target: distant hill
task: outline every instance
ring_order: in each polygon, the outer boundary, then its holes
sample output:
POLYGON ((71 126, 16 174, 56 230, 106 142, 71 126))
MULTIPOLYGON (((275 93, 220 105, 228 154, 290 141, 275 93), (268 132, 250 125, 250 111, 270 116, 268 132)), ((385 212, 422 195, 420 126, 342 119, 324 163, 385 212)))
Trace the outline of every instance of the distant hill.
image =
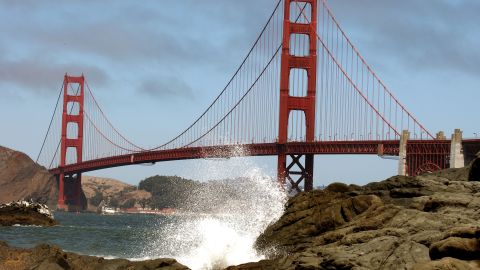
POLYGON ((96 211, 102 201, 109 206, 122 208, 141 207, 145 206, 152 195, 144 190, 137 190, 136 186, 130 185, 115 179, 98 177, 92 176, 82 175, 82 186, 88 203, 87 210, 92 211, 96 211))
POLYGON ((37 202, 46 203, 51 209, 56 209, 57 197, 58 190, 55 177, 51 174, 43 167, 37 164, 29 157, 25 154, 5 147, 0 146, 0 203, 5 203, 22 199, 31 199, 37 202))
POLYGON ((199 182, 194 181, 175 176, 161 176, 157 175, 141 180, 137 189, 149 192, 152 196, 148 204, 153 208, 161 209, 162 208, 182 208, 183 204, 188 198, 189 194, 193 190, 197 189, 200 184, 199 182))
POLYGON ((137 189, 147 191, 152 194, 148 204, 153 208, 159 209, 164 208, 174 208, 197 212, 225 212, 225 208, 231 209, 232 205, 242 206, 244 201, 248 201, 249 191, 252 188, 249 182, 242 178, 201 182, 186 179, 176 176, 161 176, 157 175, 141 180, 137 189))
POLYGON ((235 200, 241 200, 241 196, 238 192, 245 185, 242 179, 204 182, 200 182, 182 178, 177 176, 162 176, 158 175, 146 178, 139 183, 138 187, 124 183, 118 180, 84 175, 82 177, 82 185, 88 204, 87 210, 92 211, 97 211, 101 205, 124 209, 133 207, 158 209, 171 208, 202 212, 213 212, 222 211, 222 207, 225 207, 225 202, 235 200))
POLYGON ((207 212, 222 212, 223 208, 226 207, 226 201, 231 202, 235 200, 242 201, 245 194, 240 194, 238 190, 246 190, 246 183, 241 179, 201 182, 186 179, 176 176, 162 176, 158 175, 146 178, 139 183, 138 187, 113 179, 82 175, 82 185, 88 204, 87 211, 98 211, 100 206, 104 205, 117 208, 129 208, 133 207, 158 209, 171 208, 180 209, 188 211, 207 212))

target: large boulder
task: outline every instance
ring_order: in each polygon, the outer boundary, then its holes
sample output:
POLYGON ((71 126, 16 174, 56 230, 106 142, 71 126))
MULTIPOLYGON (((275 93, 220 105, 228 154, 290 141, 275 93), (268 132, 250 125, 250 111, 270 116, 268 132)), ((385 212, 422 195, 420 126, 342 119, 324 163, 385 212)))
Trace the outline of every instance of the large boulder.
POLYGON ((335 193, 327 191, 317 190, 315 191, 302 193, 289 201, 286 211, 279 221, 268 228, 257 240, 257 246, 261 249, 269 249, 281 246, 286 251, 290 251, 289 248, 302 243, 311 242, 311 238, 326 232, 334 230, 346 224, 352 220, 358 215, 371 208, 379 207, 383 205, 382 201, 375 195, 361 195, 351 197, 341 193, 335 193))
POLYGON ((256 244, 260 252, 266 255, 267 260, 233 267, 229 269, 419 269, 479 269, 477 244, 479 238, 477 228, 480 217, 480 182, 467 181, 468 168, 447 170, 441 172, 413 177, 397 176, 361 187, 336 183, 323 190, 301 193, 288 201, 284 215, 267 229, 258 239, 256 244))
POLYGON ((24 201, 14 202, 0 205, 0 226, 26 225, 49 226, 57 225, 57 223, 54 219, 50 211, 46 205, 24 201))
POLYGON ((430 257, 434 260, 443 258, 447 257, 451 257, 464 260, 480 260, 480 227, 461 227, 459 228, 453 228, 448 231, 445 235, 444 239, 433 243, 430 247, 430 257))

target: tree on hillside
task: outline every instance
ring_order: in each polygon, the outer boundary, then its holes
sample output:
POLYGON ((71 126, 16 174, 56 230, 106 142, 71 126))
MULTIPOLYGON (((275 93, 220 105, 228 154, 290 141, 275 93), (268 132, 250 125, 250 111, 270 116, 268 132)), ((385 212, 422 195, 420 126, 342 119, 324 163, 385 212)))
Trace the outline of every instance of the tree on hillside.
POLYGON ((139 201, 140 206, 144 209, 147 207, 150 207, 151 203, 151 200, 150 199, 146 199, 144 198, 139 201))
POLYGON ((98 207, 101 202, 102 202, 103 198, 103 194, 97 190, 96 192, 95 190, 95 195, 90 199, 90 203, 94 206, 98 207))
POLYGON ((130 199, 129 199, 122 204, 121 207, 121 208, 125 209, 134 207, 136 200, 132 198, 130 199))
POLYGON ((154 208, 182 208, 190 193, 201 185, 201 183, 176 176, 156 176, 150 177, 139 182, 139 190, 144 190, 150 192, 152 195, 150 206, 154 208))
POLYGON ((117 198, 113 197, 112 197, 109 199, 108 206, 115 208, 119 207, 119 202, 117 198))

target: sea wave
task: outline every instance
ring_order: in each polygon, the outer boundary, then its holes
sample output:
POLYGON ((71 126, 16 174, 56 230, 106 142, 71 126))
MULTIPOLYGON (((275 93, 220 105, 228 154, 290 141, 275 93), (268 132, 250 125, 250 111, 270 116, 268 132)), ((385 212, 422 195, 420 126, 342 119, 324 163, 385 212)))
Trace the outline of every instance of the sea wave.
POLYGON ((16 227, 25 227, 29 228, 27 227, 34 228, 39 228, 44 226, 38 225, 27 225, 19 224, 15 224, 11 226, 16 227))

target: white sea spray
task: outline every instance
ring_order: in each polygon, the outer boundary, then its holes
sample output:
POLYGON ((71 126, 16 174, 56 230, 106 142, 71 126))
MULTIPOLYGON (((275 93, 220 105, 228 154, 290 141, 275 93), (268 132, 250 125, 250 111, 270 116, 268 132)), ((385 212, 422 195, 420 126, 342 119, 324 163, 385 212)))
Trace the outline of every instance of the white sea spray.
MULTIPOLYGON (((247 159, 239 159, 230 162, 226 167, 224 162, 214 161, 203 163, 199 173, 206 173, 212 175, 228 175, 228 171, 234 169, 243 171, 242 177, 231 181, 228 191, 234 190, 236 194, 232 198, 215 207, 216 211, 207 215, 191 215, 176 222, 158 226, 158 231, 152 235, 152 239, 145 249, 143 256, 150 258, 161 257, 172 257, 194 270, 215 269, 221 269, 230 265, 234 265, 261 260, 265 257, 254 249, 255 240, 266 228, 270 224, 278 219, 283 212, 286 199, 286 194, 278 185, 276 180, 264 173, 263 170, 247 159)), ((189 205, 197 210, 199 205, 214 204, 219 194, 215 194, 219 189, 215 189, 211 192, 204 190, 199 193, 192 192, 191 197, 187 202, 186 209, 189 205)), ((244 151, 239 148, 234 151, 244 151)), ((241 152, 236 154, 242 156, 241 152)))

